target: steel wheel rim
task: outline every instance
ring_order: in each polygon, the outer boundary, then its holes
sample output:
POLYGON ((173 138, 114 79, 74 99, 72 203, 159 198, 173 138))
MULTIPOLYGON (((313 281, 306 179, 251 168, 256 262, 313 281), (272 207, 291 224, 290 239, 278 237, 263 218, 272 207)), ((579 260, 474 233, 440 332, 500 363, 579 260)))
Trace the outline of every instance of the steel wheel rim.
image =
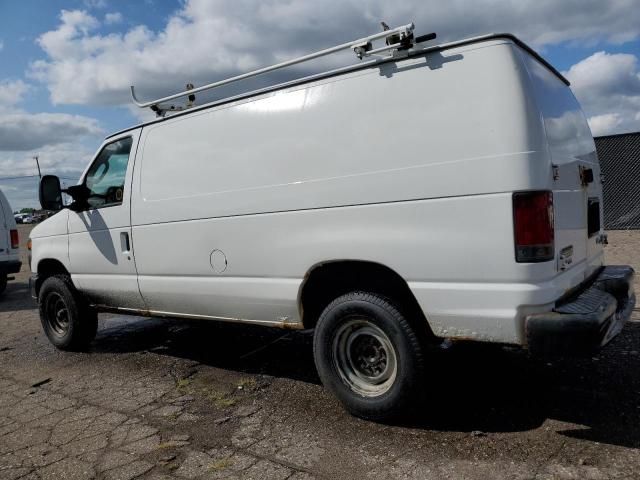
POLYGON ((68 331, 70 322, 69 319, 69 311, 64 299, 60 294, 53 292, 48 295, 47 297, 45 309, 47 322, 52 331, 58 336, 64 336, 68 331))
POLYGON ((343 382, 353 391, 365 397, 376 397, 384 394, 391 388, 395 381, 397 374, 397 354, 391 342, 385 332, 365 318, 354 318, 346 321, 338 329, 333 341, 333 356, 334 364, 343 382))

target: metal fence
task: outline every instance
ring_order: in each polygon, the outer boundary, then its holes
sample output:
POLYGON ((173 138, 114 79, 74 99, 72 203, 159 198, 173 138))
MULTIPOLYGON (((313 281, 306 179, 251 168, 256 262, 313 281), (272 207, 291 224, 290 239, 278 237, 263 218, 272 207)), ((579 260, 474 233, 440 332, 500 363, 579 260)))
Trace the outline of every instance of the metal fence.
POLYGON ((604 223, 605 229, 611 230, 630 229, 640 229, 640 132, 634 133, 595 137, 596 146, 603 177, 603 195, 604 223))

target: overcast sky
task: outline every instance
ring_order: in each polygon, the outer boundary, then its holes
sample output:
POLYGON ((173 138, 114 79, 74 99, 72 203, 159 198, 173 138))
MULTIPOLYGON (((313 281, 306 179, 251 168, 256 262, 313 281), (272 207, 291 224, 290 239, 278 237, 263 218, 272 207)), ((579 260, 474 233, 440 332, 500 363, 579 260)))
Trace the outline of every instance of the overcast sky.
MULTIPOLYGON (((380 19, 393 26, 415 21, 417 34, 436 31, 441 42, 491 32, 513 32, 529 43, 567 76, 588 117, 594 135, 640 131, 640 0, 413 0, 406 1, 294 0, 142 0, 135 2, 120 0, 0 0, 0 185, 15 209, 36 205, 36 179, 5 180, 1 178, 37 174, 32 156, 40 156, 43 173, 54 173, 65 177, 73 184, 105 135, 140 121, 148 114, 131 107, 128 88, 133 83, 143 99, 180 91, 186 82, 201 84, 377 32, 380 19)), ((316 71, 327 65, 319 62, 306 68, 316 71)))

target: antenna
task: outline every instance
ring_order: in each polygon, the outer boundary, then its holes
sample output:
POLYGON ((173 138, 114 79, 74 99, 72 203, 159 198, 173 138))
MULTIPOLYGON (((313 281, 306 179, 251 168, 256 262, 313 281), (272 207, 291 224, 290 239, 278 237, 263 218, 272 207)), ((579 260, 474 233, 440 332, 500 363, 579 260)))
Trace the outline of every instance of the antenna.
POLYGON ((178 93, 147 102, 140 101, 137 97, 134 86, 130 87, 132 100, 138 107, 143 108, 149 107, 159 116, 163 116, 169 111, 179 111, 192 106, 195 99, 195 94, 201 92, 213 89, 246 79, 329 55, 345 50, 353 50, 358 59, 386 52, 392 57, 398 55, 402 51, 408 50, 416 44, 437 38, 435 33, 422 36, 414 39, 413 33, 414 27, 413 23, 408 24, 391 29, 382 21, 384 30, 378 33, 303 56, 252 71, 202 86, 193 89, 193 84, 187 84, 186 90, 178 93), (172 105, 162 106, 161 104, 186 96, 190 97, 185 107, 172 105), (386 45, 373 50, 372 42, 384 38, 386 45))

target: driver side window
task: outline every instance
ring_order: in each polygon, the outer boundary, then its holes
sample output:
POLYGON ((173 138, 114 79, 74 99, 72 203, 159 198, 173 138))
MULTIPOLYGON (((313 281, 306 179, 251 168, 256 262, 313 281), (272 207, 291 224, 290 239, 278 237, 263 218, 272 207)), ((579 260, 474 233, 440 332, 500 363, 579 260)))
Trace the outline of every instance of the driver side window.
POLYGON ((105 146, 89 169, 85 178, 85 185, 89 191, 87 202, 90 208, 98 208, 122 204, 126 172, 132 144, 132 137, 126 137, 118 140, 105 146))

